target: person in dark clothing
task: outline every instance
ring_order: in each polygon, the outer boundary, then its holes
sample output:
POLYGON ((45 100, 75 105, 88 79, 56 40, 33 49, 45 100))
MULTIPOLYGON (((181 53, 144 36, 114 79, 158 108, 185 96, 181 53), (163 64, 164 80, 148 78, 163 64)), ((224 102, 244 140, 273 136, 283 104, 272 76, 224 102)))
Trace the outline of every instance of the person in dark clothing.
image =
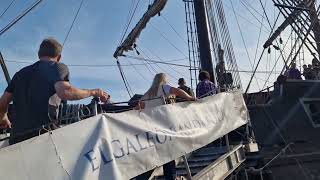
POLYGON ((301 77, 301 73, 296 67, 296 63, 292 63, 290 68, 288 72, 288 79, 302 79, 301 77))
POLYGON ((307 66, 308 65, 303 65, 303 75, 305 78, 305 80, 312 80, 316 79, 315 73, 314 73, 312 68, 307 66))
MULTIPOLYGON (((179 87, 177 88, 181 89, 191 96, 194 97, 194 92, 193 91, 190 87, 186 86, 186 83, 184 78, 180 78, 178 81, 178 83, 179 87)), ((178 98, 180 98, 179 96, 178 98)))
POLYGON ((106 101, 109 98, 107 93, 100 89, 85 90, 76 88, 70 85, 69 80, 69 71, 67 65, 60 63, 61 57, 62 45, 52 38, 44 39, 40 46, 38 53, 39 61, 29 66, 25 67, 16 73, 0 99, 0 126, 3 128, 12 128, 9 141, 11 145, 36 136, 46 131, 41 131, 42 128, 52 130, 57 127, 56 121, 52 117, 53 112, 57 110, 61 100, 80 100, 91 96, 96 97, 100 97, 102 101, 106 101), (11 101, 13 101, 13 107, 15 111, 15 118, 9 120, 7 116, 8 106, 11 101), (54 111, 49 111, 50 109, 54 111))
POLYGON ((199 74, 199 79, 200 81, 197 86, 196 92, 197 98, 202 98, 204 97, 213 95, 217 93, 217 90, 215 84, 210 81, 210 74, 206 71, 201 71, 199 74))

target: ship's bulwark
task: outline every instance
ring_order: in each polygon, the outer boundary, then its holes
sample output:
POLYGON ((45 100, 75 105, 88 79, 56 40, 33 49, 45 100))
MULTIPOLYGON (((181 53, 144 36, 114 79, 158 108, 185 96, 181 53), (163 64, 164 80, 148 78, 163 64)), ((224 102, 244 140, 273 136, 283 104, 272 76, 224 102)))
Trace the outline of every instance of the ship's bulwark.
POLYGON ((188 102, 166 105, 151 109, 112 114, 103 114, 65 127, 29 140, 0 150, 0 173, 6 175, 6 180, 18 180, 25 179, 40 180, 87 179, 130 179, 140 174, 202 147, 210 143, 231 131, 247 123, 248 117, 248 112, 241 93, 223 93, 194 102, 188 102))
POLYGON ((278 158, 270 164, 267 168, 271 170, 274 179, 289 180, 316 179, 320 179, 320 134, 319 127, 312 122, 316 119, 309 116, 311 112, 316 113, 320 111, 316 104, 320 101, 320 95, 319 91, 320 87, 320 81, 296 81, 289 81, 280 86, 276 86, 274 94, 269 104, 254 106, 249 107, 250 116, 253 124, 253 128, 258 142, 261 147, 261 153, 264 158, 266 163, 278 154, 287 144, 290 147, 278 158), (310 104, 315 107, 310 111, 310 104))

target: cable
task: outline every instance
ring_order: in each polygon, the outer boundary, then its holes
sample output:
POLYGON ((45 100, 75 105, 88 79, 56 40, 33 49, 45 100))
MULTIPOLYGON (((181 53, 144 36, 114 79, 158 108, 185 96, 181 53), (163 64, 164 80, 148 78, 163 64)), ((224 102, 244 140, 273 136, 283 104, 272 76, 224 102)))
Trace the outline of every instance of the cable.
POLYGON ((127 55, 122 56, 125 58, 129 58, 139 60, 150 62, 161 64, 165 64, 170 65, 182 67, 190 67, 187 65, 177 64, 173 63, 163 62, 150 59, 149 59, 138 57, 127 55))
MULTIPOLYGON (((261 28, 253 22, 247 18, 245 18, 245 17, 241 15, 242 14, 236 11, 237 16, 241 18, 251 24, 255 27, 259 29, 261 28)), ((265 33, 270 33, 267 27, 263 26, 264 27, 263 30, 265 33)), ((225 3, 224 2, 224 6, 225 6, 230 9, 233 9, 225 3)))
MULTIPOLYGON (((141 76, 139 77, 143 77, 141 78, 148 82, 152 82, 146 78, 135 66, 136 65, 132 64, 129 60, 128 62, 130 65, 130 67, 134 68, 134 70, 141 76)), ((144 63, 143 65, 145 65, 144 63)))
POLYGON ((179 33, 178 32, 174 27, 168 20, 164 15, 161 15, 162 19, 166 22, 177 35, 179 37, 180 37, 181 40, 187 44, 186 40, 185 40, 181 34, 179 33))
POLYGON ((125 28, 124 32, 119 43, 119 45, 122 43, 129 28, 133 18, 135 14, 137 9, 140 2, 140 0, 138 0, 138 1, 135 7, 129 20, 126 27, 125 28))
MULTIPOLYGON (((178 78, 174 76, 170 73, 168 72, 157 64, 155 64, 159 69, 170 77, 176 80, 178 80, 178 78)), ((151 58, 145 53, 143 52, 141 48, 140 49, 139 51, 143 53, 144 54, 145 54, 145 56, 149 59, 151 58)), ((150 62, 146 62, 148 63, 150 67, 152 67, 149 63, 150 62)), ((171 67, 168 65, 167 65, 167 66, 171 67)), ((161 62, 161 59, 160 60, 161 62)))
MULTIPOLYGON (((254 59, 253 64, 255 64, 257 56, 259 46, 262 32, 263 22, 265 17, 263 16, 262 15, 261 25, 259 31, 258 41, 256 47, 254 59)), ((267 0, 265 2, 266 5, 267 0)))
MULTIPOLYGON (((156 57, 159 61, 164 62, 166 62, 161 58, 155 53, 148 48, 146 48, 152 55, 156 57)), ((182 76, 185 76, 183 74, 178 71, 174 68, 169 65, 166 66, 168 67, 173 71, 182 76)))
POLYGON ((130 94, 132 93, 133 94, 132 90, 126 78, 122 68, 121 69, 121 65, 119 61, 117 59, 117 63, 120 73, 120 74, 124 83, 126 89, 130 98, 132 98, 132 95, 130 94), (130 92, 131 91, 131 93, 130 92))
POLYGON ((173 45, 175 44, 168 39, 170 38, 168 38, 163 34, 165 33, 163 33, 151 23, 149 24, 162 36, 160 37, 164 37, 162 38, 164 39, 174 48, 179 52, 185 57, 187 57, 182 50, 181 50, 175 45, 173 45))
MULTIPOLYGON (((117 65, 107 64, 66 64, 67 66, 74 67, 94 67, 98 68, 111 67, 118 67, 117 65)), ((30 61, 26 61, 10 60, 4 60, 4 61, 9 63, 26 64, 32 64, 35 62, 30 61)), ((173 62, 186 60, 186 58, 183 58, 179 59, 175 59, 161 62, 161 63, 166 62, 173 62)), ((140 66, 145 65, 145 63, 140 63, 142 64, 138 63, 140 64, 133 64, 131 65, 140 66)), ((123 66, 131 66, 129 65, 120 65, 123 66)), ((150 64, 154 64, 157 62, 154 62, 150 64)))
POLYGON ((34 2, 30 7, 26 9, 19 15, 14 19, 6 26, 2 29, 0 31, 0 36, 2 35, 18 22, 30 12, 42 2, 44 0, 38 0, 34 2))
POLYGON ((64 46, 69 36, 70 32, 71 32, 75 22, 82 7, 84 0, 82 0, 79 6, 79 8, 78 8, 73 20, 69 29, 63 42, 63 46, 64 46))
MULTIPOLYGON (((235 10, 233 5, 232 0, 229 0, 231 4, 232 9, 235 16, 236 21, 239 29, 241 38, 244 46, 245 48, 246 53, 248 57, 248 59, 250 63, 252 70, 254 69, 254 65, 253 65, 249 54, 248 49, 246 45, 242 30, 241 31, 241 27, 237 17, 235 13, 235 10)), ((258 88, 260 89, 260 87, 257 79, 255 78, 258 88)))
MULTIPOLYGON (((267 30, 267 28, 263 23, 263 22, 259 20, 259 18, 254 15, 245 3, 241 0, 240 2, 247 10, 254 18, 255 19, 260 23, 264 25, 261 25, 266 28, 267 30)), ((259 13, 259 17, 260 15, 262 19, 263 18, 264 20, 264 15, 261 15, 259 12, 258 15, 259 13)), ((252 8, 252 5, 251 8, 253 9, 255 10, 254 11, 258 12, 254 9, 254 8, 252 8)), ((266 3, 268 1, 265 1, 265 5, 266 3)))
MULTIPOLYGON (((279 55, 271 71, 272 72, 275 70, 276 66, 277 65, 279 60, 280 60, 281 56, 282 55, 279 55)), ((287 40, 285 44, 282 49, 284 50, 286 47, 292 35, 291 33, 287 40)), ((267 79, 268 81, 270 78, 272 73, 270 73, 267 79)), ((264 84, 262 89, 264 89, 266 87, 266 83, 264 84)), ((280 74, 282 73, 281 71, 280 74)))
POLYGON ((3 17, 13 4, 16 0, 12 0, 11 2, 0 16, 0 19, 3 17))

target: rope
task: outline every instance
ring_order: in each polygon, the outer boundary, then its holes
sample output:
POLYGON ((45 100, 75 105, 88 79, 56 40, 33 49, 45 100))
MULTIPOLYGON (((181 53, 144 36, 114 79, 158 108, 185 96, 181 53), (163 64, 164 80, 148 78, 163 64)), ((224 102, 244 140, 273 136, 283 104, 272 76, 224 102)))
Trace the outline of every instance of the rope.
MULTIPOLYGON (((170 73, 168 72, 160 66, 157 64, 155 64, 159 69, 170 77, 176 80, 178 80, 178 78, 174 76, 170 73)), ((145 54, 145 56, 149 59, 151 58, 145 53, 144 52, 140 47, 139 50, 139 51, 143 53, 144 54, 145 54)), ((162 61, 161 58, 158 57, 159 60, 162 61)), ((167 65, 168 67, 173 68, 171 66, 167 65)), ((151 65, 148 61, 147 63, 151 66, 151 65)))
MULTIPOLYGON (((266 17, 262 16, 262 19, 260 23, 261 23, 259 31, 258 41, 256 47, 254 59, 253 64, 257 63, 256 62, 257 54, 258 54, 258 50, 260 42, 262 31, 262 30, 264 19, 266 17)), ((265 2, 266 5, 267 0, 265 2)))
POLYGON ((127 55, 123 55, 124 58, 129 58, 143 61, 156 63, 161 64, 165 64, 175 66, 184 67, 188 67, 190 66, 179 64, 171 63, 167 62, 163 62, 155 60, 149 59, 138 57, 127 55))
MULTIPOLYGON (((264 25, 263 21, 260 21, 259 18, 254 15, 248 7, 243 1, 243 0, 240 1, 240 2, 248 11, 261 25, 262 23, 261 27, 262 26, 267 29, 269 29, 264 25)), ((258 13, 261 18, 264 19, 265 18, 264 15, 261 14, 256 11, 258 10, 255 10, 252 6, 249 6, 253 9, 254 9, 254 11, 258 13)), ((266 2, 265 0, 265 6, 266 4, 267 0, 266 2)), ((248 3, 247 1, 246 3, 248 3)))
POLYGON ((122 69, 121 66, 120 62, 117 60, 117 64, 120 72, 120 74, 124 83, 126 89, 130 98, 132 98, 132 94, 131 96, 132 91, 128 82, 126 79, 126 78, 122 69), (131 94, 130 92, 131 90, 131 94))
MULTIPOLYGON (((117 65, 107 64, 66 64, 67 66, 74 67, 90 67, 97 68, 114 67, 118 67, 117 65)), ((35 62, 29 61, 12 60, 4 60, 4 61, 9 63, 26 64, 32 64, 35 62)), ((163 64, 163 62, 166 63, 180 61, 186 60, 186 58, 182 58, 178 59, 174 59, 166 61, 162 61, 163 64)), ((123 67, 125 66, 129 66, 133 65, 138 66, 143 66, 146 64, 144 63, 140 63, 138 64, 122 65, 123 67)), ((156 62, 152 62, 154 63, 149 63, 152 64, 156 64, 156 62)))
MULTIPOLYGON (((273 71, 275 70, 279 60, 280 60, 281 56, 282 55, 279 55, 270 73, 267 79, 267 82, 269 80, 273 71)), ((293 35, 291 33, 287 40, 285 44, 282 49, 283 51, 285 49, 289 41, 291 36, 293 35)), ((265 88, 267 84, 266 83, 264 84, 262 89, 264 89, 265 88)), ((280 74, 282 73, 281 71, 280 74)), ((291 53, 290 54, 291 56, 291 53)), ((289 57, 290 59, 290 56, 289 57)))
POLYGON ((170 27, 177 35, 186 45, 187 43, 186 41, 183 37, 174 27, 168 20, 164 15, 161 15, 162 18, 170 27))
MULTIPOLYGON (((236 9, 236 13, 238 17, 246 21, 255 27, 259 29, 261 28, 255 23, 250 20, 242 15, 242 13, 237 12, 237 11, 236 9)), ((264 25, 263 31, 266 33, 270 33, 268 29, 268 27, 267 29, 264 25)), ((231 7, 225 3, 224 6, 230 9, 231 9, 231 7)))
POLYGON ((0 16, 0 19, 3 17, 13 4, 16 0, 12 0, 11 2, 0 16))
MULTIPOLYGON (((243 34, 240 24, 237 17, 235 13, 235 10, 233 5, 232 0, 229 0, 231 4, 232 9, 235 16, 236 21, 239 29, 241 38, 246 52, 247 56, 251 66, 252 70, 254 69, 254 65, 252 63, 248 50, 243 34)), ((258 78, 255 78, 258 88, 261 89, 259 85, 259 83, 257 79, 258 78)))
MULTIPOLYGON (((146 48, 146 50, 147 50, 160 61, 162 62, 166 62, 161 58, 157 55, 157 54, 152 51, 150 50, 152 49, 146 48)), ((182 76, 185 76, 183 74, 174 68, 169 65, 166 66, 168 67, 173 71, 182 76)))
POLYGON ((6 26, 2 29, 0 31, 0 36, 2 35, 18 22, 25 16, 41 3, 44 0, 38 0, 34 2, 30 7, 26 9, 19 15, 14 19, 6 26))
POLYGON ((63 42, 63 46, 64 46, 71 32, 76 20, 81 9, 83 4, 84 0, 82 0, 77 10, 73 20, 69 29, 63 42))
MULTIPOLYGON (((264 48, 260 56, 254 71, 251 77, 246 89, 245 94, 247 94, 250 87, 253 79, 258 68, 263 56, 265 52, 266 48, 264 48)), ((273 31, 279 18, 280 14, 281 13, 279 13, 273 26, 269 25, 271 26, 271 31, 269 37, 271 37, 273 31)), ((280 53, 283 59, 284 59, 284 56, 281 50, 280 53)), ((269 22, 267 15, 266 13, 265 15, 266 17, 269 22)), ((264 9, 263 3, 262 6, 264 9)), ((278 45, 278 42, 277 43, 278 45)))
POLYGON ((169 40, 170 39, 166 37, 163 32, 162 32, 156 27, 151 23, 150 22, 151 27, 152 27, 160 34, 163 39, 164 39, 175 49, 185 57, 187 57, 182 50, 179 49, 174 43, 169 40))
MULTIPOLYGON (((136 5, 131 15, 131 17, 130 17, 128 22, 124 30, 123 34, 119 43, 119 47, 120 45, 123 41, 125 37, 125 35, 126 35, 131 23, 133 18, 135 14, 137 9, 140 2, 140 0, 138 0, 136 5)), ((130 10, 129 12, 129 17, 130 15, 130 10)))

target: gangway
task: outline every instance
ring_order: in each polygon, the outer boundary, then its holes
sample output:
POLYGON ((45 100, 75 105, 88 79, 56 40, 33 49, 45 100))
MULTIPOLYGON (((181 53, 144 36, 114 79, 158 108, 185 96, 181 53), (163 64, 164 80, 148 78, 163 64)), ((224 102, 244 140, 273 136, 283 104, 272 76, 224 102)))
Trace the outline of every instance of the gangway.
MULTIPOLYGON (((192 175, 191 179, 188 174, 188 169, 185 165, 185 162, 179 162, 176 168, 177 170, 177 176, 182 177, 186 179, 199 180, 204 180, 208 179, 213 180, 220 180, 225 179, 231 174, 237 170, 240 166, 242 164, 246 161, 245 150, 245 146, 241 143, 238 145, 233 146, 229 151, 227 146, 213 147, 215 146, 208 146, 200 149, 194 152, 187 158, 188 166, 190 169, 190 174, 192 175)), ((163 175, 158 174, 149 179, 158 180, 164 180, 163 175)))
POLYGON ((204 169, 199 172, 194 176, 193 175, 192 179, 197 180, 203 180, 208 179, 217 180, 224 179, 227 177, 241 165, 245 160, 244 146, 241 144, 232 149, 232 150, 226 153, 210 164, 204 169))

